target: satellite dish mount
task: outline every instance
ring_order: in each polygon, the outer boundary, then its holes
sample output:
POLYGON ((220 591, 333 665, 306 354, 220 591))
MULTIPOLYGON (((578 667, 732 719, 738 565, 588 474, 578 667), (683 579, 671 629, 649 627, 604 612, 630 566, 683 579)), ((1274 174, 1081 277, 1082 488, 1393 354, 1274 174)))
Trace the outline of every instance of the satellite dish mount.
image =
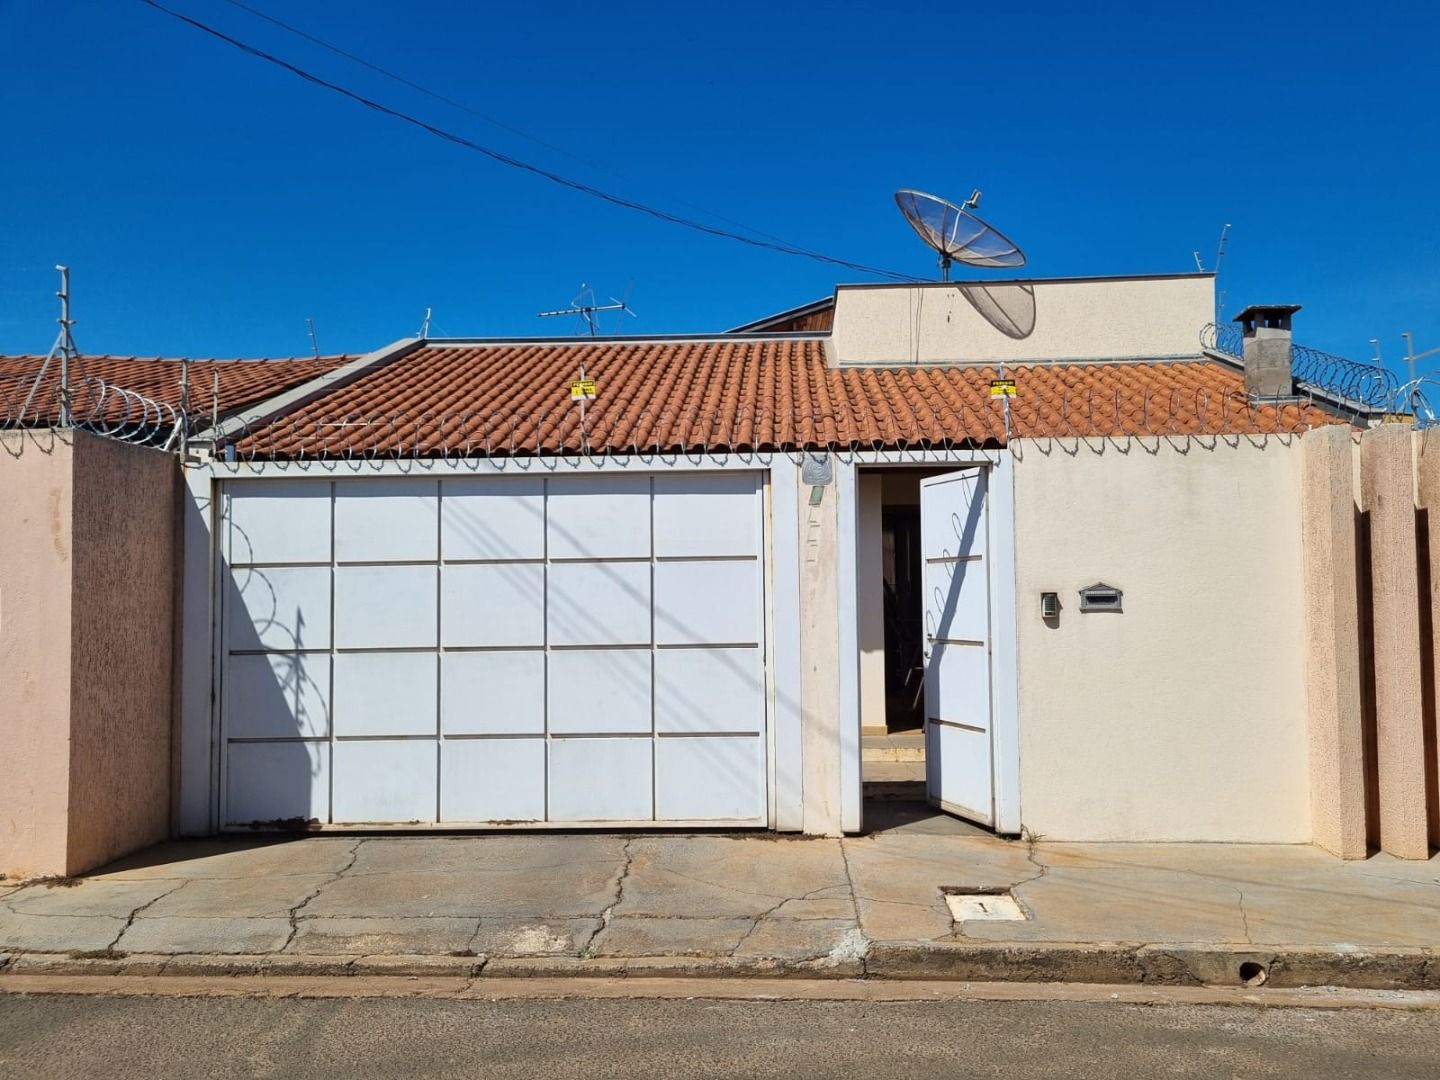
POLYGON ((942 280, 949 281, 951 265, 956 262, 982 267, 1003 268, 1024 266, 1026 259, 1019 247, 973 212, 978 207, 982 193, 978 188, 960 205, 914 189, 901 189, 895 193, 896 202, 902 213, 920 238, 938 254, 942 280))

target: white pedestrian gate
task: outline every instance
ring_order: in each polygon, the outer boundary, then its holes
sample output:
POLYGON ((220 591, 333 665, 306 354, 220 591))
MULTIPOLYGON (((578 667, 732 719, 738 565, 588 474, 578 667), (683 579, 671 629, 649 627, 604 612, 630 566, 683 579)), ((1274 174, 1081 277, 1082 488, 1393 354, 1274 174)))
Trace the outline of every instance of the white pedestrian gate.
POLYGON ((428 478, 250 479, 222 485, 219 673, 220 821, 230 827, 313 819, 326 823, 700 822, 761 825, 767 821, 763 523, 760 474, 691 472, 659 475, 475 476, 428 478))
POLYGON ((924 595, 924 683, 927 787, 930 801, 946 810, 984 824, 995 822, 990 660, 989 561, 987 557, 986 470, 971 468, 921 480, 921 535, 924 595))

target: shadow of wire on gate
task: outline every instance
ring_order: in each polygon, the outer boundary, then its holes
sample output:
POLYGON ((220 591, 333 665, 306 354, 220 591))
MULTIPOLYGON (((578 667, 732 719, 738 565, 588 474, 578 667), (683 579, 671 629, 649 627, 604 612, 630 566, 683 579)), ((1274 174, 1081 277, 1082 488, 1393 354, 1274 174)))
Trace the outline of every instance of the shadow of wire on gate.
MULTIPOLYGON (((234 564, 233 551, 220 557, 226 662, 220 688, 225 775, 222 779, 221 825, 261 824, 297 828, 312 819, 329 820, 329 791, 318 801, 317 781, 327 774, 331 716, 329 689, 330 644, 312 645, 306 641, 306 616, 298 604, 288 621, 281 613, 273 574, 290 568, 234 564), (315 667, 325 667, 323 684, 312 673, 315 667)), ((252 553, 249 536, 231 521, 232 546, 238 540, 247 560, 252 553)))

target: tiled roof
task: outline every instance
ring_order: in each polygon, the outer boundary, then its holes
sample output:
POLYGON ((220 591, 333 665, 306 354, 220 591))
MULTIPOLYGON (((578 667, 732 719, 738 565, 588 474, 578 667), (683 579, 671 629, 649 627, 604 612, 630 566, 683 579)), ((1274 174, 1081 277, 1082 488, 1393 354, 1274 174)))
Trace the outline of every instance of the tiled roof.
MULTIPOLYGON (((584 441, 593 452, 772 450, 833 446, 896 447, 966 442, 999 445, 1007 440, 1003 400, 989 395, 997 370, 988 366, 845 368, 828 367, 822 339, 719 339, 703 340, 486 343, 434 342, 392 360, 286 415, 237 435, 234 446, 243 456, 274 457, 363 454, 533 454, 578 450, 582 445, 579 408, 568 396, 581 367, 597 385, 597 399, 587 404, 584 441)), ((1018 386, 1010 407, 1010 436, 1274 433, 1342 421, 1312 404, 1256 405, 1247 400, 1239 372, 1214 360, 1147 363, 1020 365, 1005 372, 1018 386)))
MULTIPOLYGON (((298 359, 228 360, 201 359, 189 361, 191 410, 208 416, 218 381, 218 411, 222 416, 272 396, 326 373, 348 360, 348 355, 298 359)), ((112 386, 175 407, 180 401, 180 361, 173 359, 102 355, 82 357, 72 365, 71 376, 77 400, 94 400, 98 395, 85 387, 86 381, 99 379, 112 386)), ((33 355, 0 356, 0 423, 18 418, 18 411, 30 394, 45 358, 33 355)), ((52 359, 43 382, 24 418, 27 423, 52 423, 58 418, 59 358, 52 359)))

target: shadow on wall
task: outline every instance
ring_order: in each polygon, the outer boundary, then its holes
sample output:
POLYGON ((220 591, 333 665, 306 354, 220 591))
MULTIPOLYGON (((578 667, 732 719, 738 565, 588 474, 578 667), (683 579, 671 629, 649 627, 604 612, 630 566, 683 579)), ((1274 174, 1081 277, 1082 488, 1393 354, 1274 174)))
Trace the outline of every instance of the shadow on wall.
POLYGON ((1033 333, 1036 323, 1036 304, 1034 286, 1029 284, 994 283, 990 284, 965 284, 957 286, 959 292, 989 324, 1008 337, 1018 340, 1025 339, 1033 333))
POLYGON ((228 678, 221 681, 228 738, 222 824, 248 824, 301 828, 311 820, 328 821, 329 801, 327 755, 331 724, 329 693, 331 659, 328 641, 313 649, 306 640, 306 621, 301 607, 282 615, 272 577, 276 569, 235 567, 221 563, 225 593, 223 604, 228 624, 228 678))

